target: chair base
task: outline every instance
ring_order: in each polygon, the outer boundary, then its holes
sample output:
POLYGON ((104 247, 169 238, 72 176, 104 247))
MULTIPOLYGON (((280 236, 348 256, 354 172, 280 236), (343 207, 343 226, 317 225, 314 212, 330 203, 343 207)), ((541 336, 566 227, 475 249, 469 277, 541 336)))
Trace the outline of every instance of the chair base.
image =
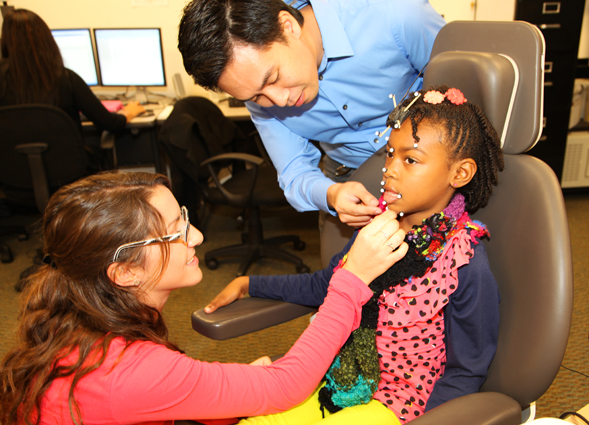
POLYGON ((295 250, 303 250, 306 245, 298 236, 292 235, 285 235, 266 239, 259 243, 246 243, 220 248, 209 252, 205 254, 205 263, 209 269, 213 270, 217 268, 219 264, 216 257, 221 256, 241 256, 243 259, 236 273, 237 277, 245 275, 248 269, 252 263, 261 258, 273 258, 291 262, 295 264, 297 273, 307 273, 311 270, 303 262, 300 258, 284 250, 278 246, 285 243, 293 242, 295 250))
MULTIPOLYGON (((24 226, 16 225, 4 225, 0 227, 0 236, 6 236, 16 234, 19 241, 28 240, 28 234, 24 226)), ((12 252, 10 248, 7 244, 3 243, 0 246, 0 261, 3 263, 8 263, 12 262, 14 258, 12 252)))
POLYGON ((0 244, 0 261, 3 263, 11 263, 13 260, 13 255, 11 250, 9 246, 5 244, 1 243, 0 244))

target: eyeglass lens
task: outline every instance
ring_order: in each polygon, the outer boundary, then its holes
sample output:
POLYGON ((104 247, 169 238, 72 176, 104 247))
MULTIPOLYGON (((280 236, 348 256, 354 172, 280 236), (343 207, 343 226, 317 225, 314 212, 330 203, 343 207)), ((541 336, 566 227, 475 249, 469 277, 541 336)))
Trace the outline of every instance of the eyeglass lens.
POLYGON ((182 207, 181 211, 182 217, 186 224, 184 230, 183 234, 183 238, 186 243, 188 243, 188 240, 190 228, 190 223, 189 218, 188 211, 186 207, 182 207))

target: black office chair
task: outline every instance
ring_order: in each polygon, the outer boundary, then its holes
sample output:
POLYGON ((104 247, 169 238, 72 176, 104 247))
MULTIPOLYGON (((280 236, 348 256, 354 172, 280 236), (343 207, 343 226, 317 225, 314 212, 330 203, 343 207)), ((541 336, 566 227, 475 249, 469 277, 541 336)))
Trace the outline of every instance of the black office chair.
POLYGON ((9 187, 32 190, 37 208, 42 214, 48 201, 51 190, 76 180, 85 174, 87 169, 87 159, 81 133, 72 119, 61 109, 52 105, 29 105, 9 106, 0 108, 0 125, 2 129, 0 165, 0 181, 9 187))
MULTIPOLYGON (((20 225, 0 225, 0 237, 13 235, 17 235, 18 240, 24 240, 28 239, 28 233, 25 227, 20 225)), ((9 263, 13 261, 14 257, 11 249, 9 245, 5 243, 0 243, 0 262, 5 263, 9 263)))
POLYGON ((235 275, 240 276, 245 275, 250 265, 260 258, 272 258, 295 263, 297 273, 308 272, 309 268, 304 264, 300 258, 283 249, 279 245, 292 242, 295 250, 304 250, 305 244, 297 235, 287 235, 270 238, 264 238, 261 216, 261 207, 283 207, 289 205, 277 182, 277 173, 270 163, 255 155, 240 152, 240 148, 247 145, 245 138, 233 122, 222 114, 219 108, 207 99, 199 97, 188 97, 178 101, 162 129, 160 137, 173 164, 183 171, 184 178, 188 177, 196 184, 197 200, 201 198, 206 202, 213 205, 227 205, 244 211, 249 229, 241 235, 242 243, 213 250, 205 254, 205 265, 214 271, 219 265, 219 257, 230 256, 243 258, 235 275))
MULTIPOLYGON (((476 213, 473 217, 487 224, 492 238, 485 243, 492 270, 497 280, 501 295, 499 340, 496 354, 481 392, 455 399, 412 421, 416 425, 436 424, 469 425, 475 424, 498 425, 518 424, 527 416, 533 417, 534 402, 546 391, 556 376, 565 352, 572 316, 573 282, 571 246, 564 202, 558 179, 550 168, 540 160, 521 153, 528 150, 538 141, 542 127, 542 119, 544 40, 538 28, 523 22, 454 22, 443 27, 435 41, 429 65, 425 72, 424 86, 444 84, 461 88, 469 102, 477 103, 486 112, 502 139, 505 158, 505 168, 488 206, 476 213)), ((248 333, 246 316, 253 316, 251 328, 257 330, 278 323, 278 311, 289 317, 307 313, 309 309, 276 301, 246 298, 208 315, 201 310, 194 312, 192 318, 193 328, 207 336, 223 339, 248 333), (272 314, 265 314, 259 310, 260 300, 272 314), (262 316, 267 322, 260 324, 262 316)), ((322 255, 329 259, 332 252, 339 252, 353 231, 336 220, 327 220, 321 236, 322 255)), ((384 153, 381 149, 355 172, 353 179, 361 182, 376 196, 380 195, 381 169, 384 163, 384 153)))
MULTIPOLYGON (((29 105, 0 107, 0 126, 2 133, 0 140, 0 181, 4 184, 3 189, 9 201, 21 204, 31 204, 43 213, 52 191, 65 184, 71 183, 86 173, 87 158, 81 133, 72 119, 62 110, 54 106, 33 104, 29 105)), ((23 238, 21 229, 16 229, 23 238)))

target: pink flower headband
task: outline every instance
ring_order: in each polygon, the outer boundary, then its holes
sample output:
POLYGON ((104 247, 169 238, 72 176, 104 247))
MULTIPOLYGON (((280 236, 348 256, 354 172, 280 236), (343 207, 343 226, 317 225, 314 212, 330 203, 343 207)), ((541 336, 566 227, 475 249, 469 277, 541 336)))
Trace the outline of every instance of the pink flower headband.
POLYGON ((434 104, 440 104, 446 99, 452 103, 456 105, 460 105, 467 102, 467 100, 459 89, 455 88, 449 88, 445 94, 435 90, 431 90, 425 93, 423 100, 427 103, 434 104))
MULTIPOLYGON (((461 105, 467 102, 467 100, 459 89, 455 88, 450 88, 445 93, 435 90, 430 90, 425 93, 423 99, 424 102, 434 105, 441 104, 446 99, 454 105, 461 105)), ((401 103, 397 106, 394 95, 389 95, 393 100, 395 108, 389 115, 387 119, 387 128, 381 132, 376 131, 376 135, 380 138, 391 128, 398 129, 401 127, 401 123, 407 115, 410 108, 422 94, 417 91, 413 93, 414 98, 407 106, 402 107, 401 103)), ((404 99, 407 97, 408 93, 406 93, 404 99)))

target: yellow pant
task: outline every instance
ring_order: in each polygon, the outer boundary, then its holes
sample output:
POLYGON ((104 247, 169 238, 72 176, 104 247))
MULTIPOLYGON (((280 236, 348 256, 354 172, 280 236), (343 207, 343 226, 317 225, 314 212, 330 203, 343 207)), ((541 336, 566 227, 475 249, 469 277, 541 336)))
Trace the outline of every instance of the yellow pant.
POLYGON ((331 414, 325 409, 325 419, 319 406, 318 395, 320 385, 315 391, 307 400, 295 407, 285 412, 271 415, 252 417, 240 421, 238 425, 309 425, 317 423, 321 425, 360 425, 364 424, 377 425, 400 425, 399 421, 393 412, 377 400, 373 400, 366 404, 345 408, 334 414, 331 414))

